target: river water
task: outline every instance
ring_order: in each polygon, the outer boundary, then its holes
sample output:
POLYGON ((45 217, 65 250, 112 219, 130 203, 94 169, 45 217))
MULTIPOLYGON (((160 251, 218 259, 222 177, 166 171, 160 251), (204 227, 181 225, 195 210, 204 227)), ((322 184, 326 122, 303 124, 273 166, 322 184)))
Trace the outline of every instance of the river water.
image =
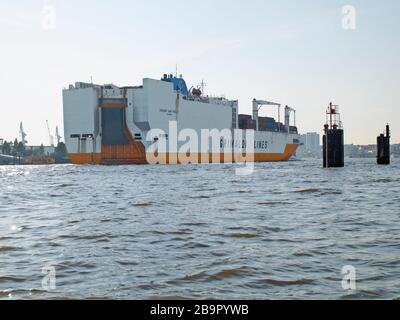
POLYGON ((346 168, 323 170, 319 160, 256 164, 255 173, 249 176, 235 176, 236 165, 136 166, 0 166, 0 299, 97 299, 183 299, 392 299, 400 295, 400 161, 396 160, 391 166, 376 166, 373 159, 347 159, 346 168), (356 290, 345 290, 342 285, 343 266, 349 266, 355 279, 356 290))

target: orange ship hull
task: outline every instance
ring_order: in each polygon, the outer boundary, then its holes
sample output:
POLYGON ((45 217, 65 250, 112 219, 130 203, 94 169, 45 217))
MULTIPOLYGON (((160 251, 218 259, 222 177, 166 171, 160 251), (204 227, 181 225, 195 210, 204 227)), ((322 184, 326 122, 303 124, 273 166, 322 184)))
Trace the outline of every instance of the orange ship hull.
POLYGON ((89 164, 112 165, 137 164, 168 164, 207 163, 226 163, 235 162, 238 158, 241 161, 267 162, 288 161, 294 155, 299 145, 297 144, 287 144, 283 153, 256 153, 252 155, 241 154, 237 155, 231 154, 204 154, 200 153, 186 154, 174 154, 170 153, 158 154, 146 154, 144 147, 141 143, 135 141, 128 145, 124 146, 103 146, 101 153, 81 154, 68 154, 72 164, 89 164))

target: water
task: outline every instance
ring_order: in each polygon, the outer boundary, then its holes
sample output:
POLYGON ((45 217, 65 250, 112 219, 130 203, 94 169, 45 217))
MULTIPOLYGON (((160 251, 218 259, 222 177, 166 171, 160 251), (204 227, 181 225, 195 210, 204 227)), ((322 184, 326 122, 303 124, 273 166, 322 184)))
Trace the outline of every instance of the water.
POLYGON ((344 169, 323 170, 319 160, 256 164, 256 173, 248 177, 235 176, 234 165, 142 166, 30 166, 0 167, 0 299, 76 298, 81 299, 150 299, 155 298, 238 299, 391 299, 400 295, 400 164, 398 160, 389 167, 374 165, 374 159, 348 160, 344 169), (356 267, 357 291, 345 291, 342 287, 342 268, 347 265, 356 267), (44 266, 55 267, 56 289, 47 291, 49 282, 42 283, 44 266))

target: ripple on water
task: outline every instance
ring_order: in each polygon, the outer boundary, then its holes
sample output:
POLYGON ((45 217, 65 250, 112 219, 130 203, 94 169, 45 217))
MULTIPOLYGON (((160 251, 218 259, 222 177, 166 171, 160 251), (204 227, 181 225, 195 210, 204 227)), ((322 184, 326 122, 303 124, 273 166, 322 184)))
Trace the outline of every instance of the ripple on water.
POLYGON ((188 227, 192 226, 195 227, 200 226, 198 227, 202 226, 206 226, 209 224, 206 222, 186 222, 188 223, 183 223, 184 226, 190 226, 188 227))
POLYGON ((185 247, 183 248, 190 249, 203 248, 207 248, 212 247, 209 244, 196 242, 188 242, 182 246, 185 247))
POLYGON ((258 236, 257 234, 245 233, 234 233, 230 234, 225 235, 232 238, 241 238, 248 239, 257 238, 258 236))
POLYGON ((139 262, 138 261, 128 260, 116 260, 116 264, 117 263, 123 266, 135 266, 139 265, 139 262))
POLYGON ((134 203, 133 206, 136 207, 149 207, 153 205, 153 203, 149 202, 141 202, 137 203, 134 203))
POLYGON ((176 284, 188 282, 189 283, 203 281, 207 282, 214 281, 221 281, 228 278, 231 278, 243 276, 248 272, 249 272, 249 269, 242 267, 244 268, 232 269, 226 269, 218 272, 214 274, 210 274, 206 272, 201 272, 189 275, 172 280, 167 283, 172 284, 176 284))
POLYGON ((178 229, 180 230, 168 232, 169 234, 174 235, 189 235, 193 234, 193 230, 191 229, 178 229))
POLYGON ((188 301, 193 299, 187 297, 181 296, 152 296, 148 298, 145 300, 160 301, 183 301, 187 300, 188 301))
POLYGON ((298 257, 310 257, 322 255, 326 255, 327 253, 320 250, 300 250, 293 253, 293 256, 298 257))
POLYGON ((0 253, 7 252, 16 251, 20 249, 21 248, 10 246, 0 246, 0 253))
POLYGON ((215 281, 215 280, 219 281, 223 280, 227 278, 241 277, 249 273, 249 269, 244 267, 240 268, 232 269, 227 269, 208 276, 207 280, 211 281, 215 281))
POLYGON ((321 190, 321 195, 339 195, 343 194, 343 191, 334 189, 323 189, 325 190, 321 190))
POLYGON ((75 261, 62 261, 56 264, 55 266, 57 269, 58 270, 74 270, 79 272, 82 269, 96 269, 97 267, 97 265, 90 263, 87 261, 79 261, 73 260, 75 261))
POLYGON ((200 273, 184 276, 184 277, 176 279, 176 281, 181 282, 190 282, 195 281, 202 280, 208 277, 207 273, 205 272, 200 272, 200 273))
POLYGON ((12 276, 1 276, 0 274, 0 283, 5 282, 15 282, 17 283, 26 281, 26 279, 18 277, 12 276))
POLYGON ((289 205, 294 204, 294 202, 284 201, 260 201, 256 203, 258 204, 256 205, 265 206, 274 206, 289 205))
POLYGON ((385 293, 380 290, 357 290, 356 292, 352 292, 348 294, 342 295, 340 298, 343 300, 356 300, 375 299, 379 299, 385 293))
POLYGON ((254 191, 251 189, 244 189, 236 191, 236 192, 240 194, 246 194, 251 193, 254 191))
POLYGON ((72 187, 75 185, 71 184, 67 184, 63 183, 64 184, 57 185, 56 188, 63 188, 72 187))
POLYGON ((288 286, 305 285, 309 285, 314 283, 314 279, 302 278, 301 279, 287 280, 279 279, 281 280, 275 279, 263 279, 262 282, 270 285, 277 286, 288 286))
POLYGON ((397 182, 398 180, 399 179, 387 178, 380 178, 372 180, 373 183, 380 183, 384 184, 386 183, 397 182))
POLYGON ((195 196, 189 197, 192 199, 209 199, 212 197, 205 195, 197 195, 199 196, 195 196))
POLYGON ((0 290, 0 299, 9 298, 19 298, 23 299, 32 298, 37 298, 41 297, 41 295, 47 292, 41 289, 8 289, 6 290, 0 290))
POLYGON ((306 189, 303 189, 295 191, 297 193, 315 193, 320 192, 320 190, 315 188, 310 188, 306 189))
POLYGON ((110 239, 115 237, 114 235, 108 234, 94 234, 92 235, 62 235, 59 237, 65 239, 82 240, 93 240, 101 242, 106 242, 110 241, 110 239))

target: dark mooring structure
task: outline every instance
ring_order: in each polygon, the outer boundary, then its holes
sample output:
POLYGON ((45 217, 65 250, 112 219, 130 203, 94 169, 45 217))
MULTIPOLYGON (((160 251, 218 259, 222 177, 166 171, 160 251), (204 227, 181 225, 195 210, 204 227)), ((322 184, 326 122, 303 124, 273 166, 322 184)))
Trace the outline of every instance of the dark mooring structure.
POLYGON ((324 168, 339 167, 344 167, 344 132, 340 118, 339 107, 330 103, 326 113, 326 123, 324 127, 323 146, 323 164, 324 168))
POLYGON ((377 139, 377 163, 380 165, 389 165, 390 163, 390 128, 388 124, 386 127, 386 137, 385 134, 381 134, 377 139))

